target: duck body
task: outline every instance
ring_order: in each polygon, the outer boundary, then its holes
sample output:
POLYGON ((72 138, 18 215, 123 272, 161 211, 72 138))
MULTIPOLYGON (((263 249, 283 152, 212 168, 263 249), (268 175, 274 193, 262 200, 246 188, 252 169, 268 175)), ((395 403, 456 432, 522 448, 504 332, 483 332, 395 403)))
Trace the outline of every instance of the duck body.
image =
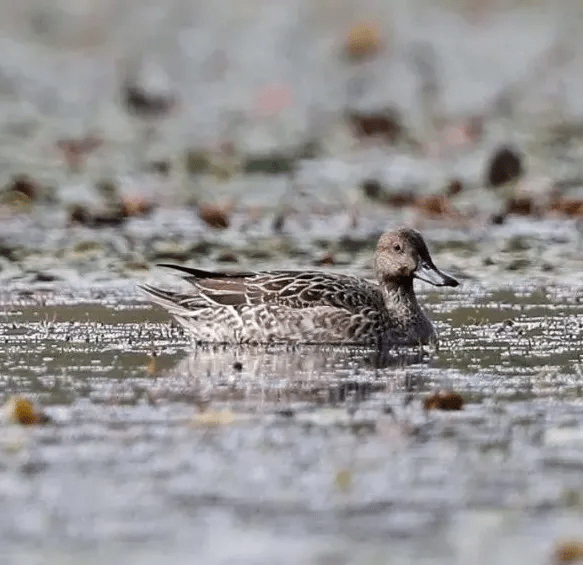
POLYGON ((402 229, 381 236, 375 259, 376 282, 354 276, 316 271, 281 271, 228 273, 207 271, 180 266, 166 265, 184 273, 184 280, 191 285, 186 292, 168 291, 149 286, 142 287, 153 301, 167 309, 191 334, 197 342, 252 343, 293 342, 298 343, 331 343, 387 346, 424 344, 434 340, 436 335, 432 324, 418 304, 413 288, 413 278, 417 277, 437 285, 457 286, 457 281, 434 266, 421 236, 412 230, 402 229))

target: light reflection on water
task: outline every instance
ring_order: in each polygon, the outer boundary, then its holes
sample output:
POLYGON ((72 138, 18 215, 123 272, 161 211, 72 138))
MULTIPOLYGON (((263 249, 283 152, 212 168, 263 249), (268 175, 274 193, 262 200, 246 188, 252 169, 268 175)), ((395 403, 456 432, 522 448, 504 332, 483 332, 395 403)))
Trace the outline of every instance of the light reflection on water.
POLYGON ((348 390, 410 392, 440 386, 453 386, 478 396, 513 391, 529 395, 579 395, 579 378, 582 364, 583 308, 578 292, 561 289, 490 290, 465 284, 461 290, 452 292, 429 292, 420 296, 440 335, 439 347, 382 352, 357 347, 307 346, 231 347, 219 346, 193 347, 182 331, 169 323, 166 314, 132 298, 120 298, 114 307, 100 297, 81 305, 11 304, 7 301, 0 322, 0 333, 4 354, 0 359, 4 393, 36 392, 49 402, 64 402, 115 385, 142 390, 162 383, 181 383, 182 389, 212 391, 224 398, 227 391, 254 395, 260 390, 263 399, 292 400, 312 400, 318 403, 342 400, 348 390))

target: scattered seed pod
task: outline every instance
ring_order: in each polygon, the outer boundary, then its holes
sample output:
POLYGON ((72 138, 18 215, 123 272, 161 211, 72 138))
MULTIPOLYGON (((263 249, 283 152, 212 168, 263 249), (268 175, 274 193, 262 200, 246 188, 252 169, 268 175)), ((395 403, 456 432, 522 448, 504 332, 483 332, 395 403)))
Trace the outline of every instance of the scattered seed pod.
POLYGON ((425 398, 423 402, 424 409, 427 411, 435 409, 435 410, 450 411, 457 411, 463 409, 464 401, 461 395, 452 390, 440 390, 425 398))

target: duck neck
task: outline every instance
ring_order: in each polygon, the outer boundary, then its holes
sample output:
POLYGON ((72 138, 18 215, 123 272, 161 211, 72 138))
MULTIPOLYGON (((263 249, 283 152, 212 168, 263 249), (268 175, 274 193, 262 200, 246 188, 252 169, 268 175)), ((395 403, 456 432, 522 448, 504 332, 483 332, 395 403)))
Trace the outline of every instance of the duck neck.
POLYGON ((409 315, 412 313, 423 316, 423 314, 419 306, 413 287, 413 277, 406 277, 399 279, 386 279, 382 282, 381 286, 383 298, 388 311, 408 313, 409 315))

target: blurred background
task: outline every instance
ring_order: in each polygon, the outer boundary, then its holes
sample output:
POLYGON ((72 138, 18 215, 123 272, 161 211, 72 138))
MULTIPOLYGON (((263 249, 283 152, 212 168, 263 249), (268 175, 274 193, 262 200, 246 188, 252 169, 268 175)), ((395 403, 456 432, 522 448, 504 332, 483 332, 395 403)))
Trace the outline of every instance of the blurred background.
MULTIPOLYGON (((309 214, 335 214, 329 238, 358 226, 368 216, 374 237, 387 225, 403 221, 422 226, 436 220, 451 227, 502 224, 508 215, 547 217, 579 217, 583 212, 579 139, 583 134, 581 3, 534 0, 407 1, 287 0, 197 1, 27 0, 0 5, 0 180, 4 190, 3 219, 42 203, 59 210, 49 225, 111 226, 164 209, 188 209, 183 222, 197 225, 198 233, 231 227, 257 230, 265 235, 286 230, 295 234, 314 226, 309 214)), ((133 259, 157 259, 140 253, 133 259)), ((4 227, 7 241, 15 231, 4 227)))

